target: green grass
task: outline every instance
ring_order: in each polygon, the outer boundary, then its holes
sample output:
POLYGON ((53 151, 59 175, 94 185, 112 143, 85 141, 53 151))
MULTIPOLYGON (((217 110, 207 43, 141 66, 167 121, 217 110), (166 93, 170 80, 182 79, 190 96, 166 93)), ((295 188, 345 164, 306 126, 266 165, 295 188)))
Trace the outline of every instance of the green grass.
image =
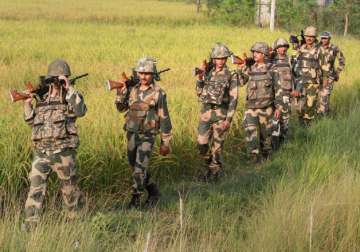
POLYGON ((203 15, 196 16, 194 6, 178 2, 109 0, 103 1, 39 1, 17 1, 3 0, 0 10, 0 31, 2 35, 0 42, 0 189, 2 217, 0 221, 0 247, 5 251, 72 251, 77 245, 80 251, 143 251, 148 239, 148 251, 298 251, 309 250, 310 243, 309 228, 311 208, 313 214, 312 251, 354 251, 359 249, 359 170, 360 78, 358 69, 360 48, 357 40, 336 37, 335 41, 344 51, 347 61, 346 69, 332 96, 333 117, 319 121, 308 130, 300 129, 293 119, 291 139, 271 160, 253 168, 245 164, 244 132, 241 127, 244 99, 244 88, 240 92, 240 101, 235 119, 225 145, 226 176, 219 184, 209 185, 194 181, 200 163, 196 149, 196 132, 199 109, 191 70, 207 56, 212 45, 218 41, 224 42, 237 54, 247 51, 255 41, 272 42, 276 37, 289 35, 280 31, 272 33, 254 28, 221 26, 211 25, 203 15), (54 176, 50 181, 49 192, 44 220, 34 233, 28 234, 20 232, 21 212, 27 190, 27 173, 31 164, 30 130, 23 121, 21 103, 12 105, 7 94, 10 88, 21 89, 26 81, 36 82, 39 75, 46 73, 47 64, 58 56, 68 60, 74 74, 91 73, 88 79, 77 83, 77 88, 83 92, 89 110, 87 116, 78 120, 81 142, 78 155, 79 184, 88 197, 88 206, 82 219, 66 224, 58 201, 59 195, 58 184, 54 176), (156 146, 151 163, 151 171, 162 190, 162 202, 157 209, 150 211, 125 211, 123 207, 128 197, 131 173, 127 165, 124 133, 122 129, 124 115, 117 113, 114 104, 114 94, 105 91, 104 82, 107 78, 117 79, 122 71, 129 73, 139 57, 145 55, 156 56, 160 68, 171 67, 171 71, 164 74, 160 84, 168 94, 169 106, 174 129, 173 152, 168 158, 160 157, 156 146), (179 210, 179 192, 183 199, 183 210, 179 210))

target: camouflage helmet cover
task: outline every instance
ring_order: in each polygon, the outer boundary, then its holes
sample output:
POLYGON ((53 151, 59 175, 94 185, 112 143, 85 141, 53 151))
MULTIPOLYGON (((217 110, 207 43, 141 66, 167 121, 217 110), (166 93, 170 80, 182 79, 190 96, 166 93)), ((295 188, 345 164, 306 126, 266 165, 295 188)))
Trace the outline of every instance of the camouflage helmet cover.
POLYGON ((331 38, 332 36, 330 32, 326 31, 322 32, 321 31, 320 38, 331 38))
POLYGON ((156 67, 156 60, 153 58, 149 57, 145 57, 140 59, 139 59, 136 68, 135 66, 135 71, 138 72, 151 73, 155 73, 157 72, 156 67))
POLYGON ((289 44, 286 39, 282 38, 279 38, 275 40, 273 44, 273 47, 275 50, 281 47, 285 47, 289 48, 289 44))
POLYGON ((267 43, 263 42, 256 42, 251 48, 251 52, 258 52, 262 53, 267 56, 268 54, 269 56, 269 47, 267 43))
POLYGON ((232 54, 228 47, 225 45, 221 43, 216 43, 214 47, 212 49, 210 57, 214 59, 215 58, 226 58, 231 56, 232 54))
POLYGON ((69 76, 71 75, 71 72, 70 67, 66 61, 62 59, 57 59, 55 60, 49 64, 48 68, 48 72, 47 75, 50 76, 58 76, 62 75, 69 76))
POLYGON ((305 28, 304 32, 304 36, 315 37, 317 36, 317 30, 316 28, 312 26, 309 26, 305 28))

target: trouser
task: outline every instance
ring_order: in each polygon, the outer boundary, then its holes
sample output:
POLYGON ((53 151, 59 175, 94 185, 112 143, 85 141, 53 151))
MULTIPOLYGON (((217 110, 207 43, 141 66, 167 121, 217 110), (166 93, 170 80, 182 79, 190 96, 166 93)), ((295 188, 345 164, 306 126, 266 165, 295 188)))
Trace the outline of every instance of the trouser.
POLYGON ((330 110, 330 97, 333 86, 334 81, 330 80, 328 86, 324 87, 321 87, 321 88, 318 95, 319 104, 317 109, 317 113, 321 115, 328 115, 330 110))
POLYGON ((64 202, 64 204, 68 211, 75 211, 82 207, 82 194, 76 183, 76 170, 75 166, 76 150, 72 149, 68 149, 58 153, 47 154, 35 151, 31 170, 29 174, 30 188, 25 205, 25 222, 38 222, 42 213, 43 203, 45 197, 47 185, 47 181, 51 172, 55 172, 61 182, 62 186, 61 190, 64 202))
POLYGON ((291 95, 284 95, 283 98, 283 102, 280 109, 281 111, 280 120, 280 137, 284 138, 286 137, 288 132, 290 115, 291 111, 290 96, 291 95))
POLYGON ((315 83, 306 83, 304 86, 304 90, 305 96, 301 99, 305 99, 304 105, 302 109, 299 114, 299 116, 300 122, 304 123, 308 123, 313 120, 314 120, 317 113, 317 98, 319 90, 319 84, 315 83))
POLYGON ((132 175, 134 183, 132 187, 133 189, 133 194, 142 194, 146 186, 150 184, 150 176, 147 170, 151 154, 155 139, 155 136, 136 133, 131 132, 127 132, 127 149, 128 161, 133 173, 132 175))
POLYGON ((256 155, 263 154, 264 156, 268 156, 272 150, 271 135, 272 137, 272 129, 273 129, 271 121, 273 117, 273 108, 274 107, 270 106, 266 108, 256 109, 247 109, 246 108, 243 123, 246 135, 245 141, 246 140, 248 152, 251 155, 256 155))
POLYGON ((223 166, 222 157, 222 151, 226 133, 221 127, 221 125, 225 119, 224 114, 226 112, 221 109, 203 109, 200 115, 200 120, 198 128, 198 134, 197 141, 200 154, 204 159, 208 169, 211 173, 215 175, 222 171, 223 166))

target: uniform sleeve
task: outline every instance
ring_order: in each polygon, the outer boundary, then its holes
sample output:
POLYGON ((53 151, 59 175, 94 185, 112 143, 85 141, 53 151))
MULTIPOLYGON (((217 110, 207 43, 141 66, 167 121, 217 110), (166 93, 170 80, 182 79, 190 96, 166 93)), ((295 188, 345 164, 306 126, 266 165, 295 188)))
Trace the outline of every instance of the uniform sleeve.
POLYGON ((233 73, 231 76, 230 82, 229 95, 229 105, 227 113, 226 120, 231 123, 233 117, 236 110, 237 105, 238 101, 238 97, 239 81, 239 77, 238 73, 233 73))
POLYGON ((273 83, 273 88, 275 97, 274 104, 276 109, 280 109, 283 104, 283 94, 281 86, 281 81, 280 77, 279 72, 274 69, 272 69, 271 72, 273 83))
POLYGON ((337 53, 336 55, 338 59, 338 68, 337 66, 336 72, 339 73, 342 71, 343 71, 343 70, 345 66, 345 59, 344 55, 340 49, 338 47, 337 49, 337 53))
POLYGON ((81 94, 81 93, 74 89, 74 87, 70 85, 65 98, 66 102, 71 105, 72 109, 73 110, 76 117, 81 117, 85 115, 87 111, 87 108, 82 95, 81 94))
POLYGON ((35 112, 32 105, 28 103, 24 103, 24 118, 25 122, 31 126, 32 124, 33 126, 33 121, 35 116, 35 112))
POLYGON ((118 111, 121 112, 126 112, 124 111, 128 110, 128 104, 129 94, 130 90, 126 87, 122 89, 117 89, 117 93, 115 101, 115 105, 118 111))
POLYGON ((161 144, 166 145, 164 146, 169 146, 172 135, 171 130, 172 132, 172 126, 169 113, 167 104, 167 100, 165 92, 161 91, 160 91, 157 109, 157 113, 159 117, 160 134, 161 140, 161 144))
POLYGON ((196 93, 198 97, 200 96, 204 87, 205 83, 205 81, 203 80, 197 80, 196 83, 196 93))
POLYGON ((245 69, 238 69, 237 72, 238 77, 239 81, 238 82, 240 86, 243 86, 248 82, 249 78, 249 70, 251 70, 247 67, 243 68, 245 69))

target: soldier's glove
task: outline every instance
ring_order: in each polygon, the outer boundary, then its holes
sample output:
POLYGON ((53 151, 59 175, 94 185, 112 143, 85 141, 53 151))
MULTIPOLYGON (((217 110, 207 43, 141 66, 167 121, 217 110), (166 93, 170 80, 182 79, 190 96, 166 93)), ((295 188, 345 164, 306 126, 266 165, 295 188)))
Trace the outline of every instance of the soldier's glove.
POLYGON ((159 151, 160 155, 165 156, 167 156, 170 152, 170 147, 166 145, 160 145, 160 149, 159 151))

